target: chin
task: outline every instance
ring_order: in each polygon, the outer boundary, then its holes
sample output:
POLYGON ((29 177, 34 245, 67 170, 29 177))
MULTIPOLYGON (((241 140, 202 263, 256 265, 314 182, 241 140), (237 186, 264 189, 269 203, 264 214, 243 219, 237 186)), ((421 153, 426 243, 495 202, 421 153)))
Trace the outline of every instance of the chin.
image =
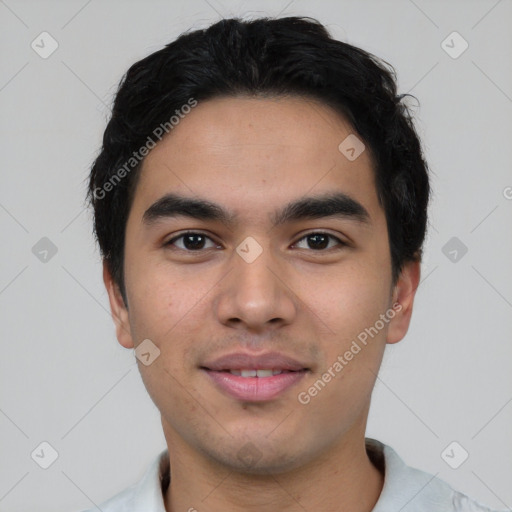
POLYGON ((255 475, 261 475, 278 474, 288 472, 303 466, 307 461, 308 457, 305 452, 298 452, 299 444, 295 443, 285 446, 281 440, 271 443, 267 438, 259 442, 256 435, 252 440, 232 442, 226 450, 213 452, 209 446, 210 457, 230 470, 240 474, 255 475))

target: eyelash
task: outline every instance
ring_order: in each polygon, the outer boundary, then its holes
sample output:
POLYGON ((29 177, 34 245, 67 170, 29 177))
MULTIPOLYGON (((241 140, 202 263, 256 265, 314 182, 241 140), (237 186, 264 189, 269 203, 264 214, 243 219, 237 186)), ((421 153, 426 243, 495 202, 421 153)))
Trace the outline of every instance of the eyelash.
MULTIPOLYGON (((348 246, 348 243, 342 241, 342 240, 335 236, 326 232, 320 231, 313 231, 302 236, 294 245, 307 238, 314 235, 326 235, 330 239, 336 240, 339 249, 348 246)), ((176 241, 185 237, 189 235, 199 235, 204 237, 215 243, 209 236, 204 233, 200 232, 192 231, 187 231, 171 239, 164 244, 165 247, 171 247, 176 241)), ((196 253, 205 252, 206 249, 191 250, 187 249, 177 248, 172 249, 190 253, 196 253)), ((311 251, 320 253, 321 252, 326 252, 336 247, 327 247, 329 248, 316 250, 312 249, 308 249, 311 251)))

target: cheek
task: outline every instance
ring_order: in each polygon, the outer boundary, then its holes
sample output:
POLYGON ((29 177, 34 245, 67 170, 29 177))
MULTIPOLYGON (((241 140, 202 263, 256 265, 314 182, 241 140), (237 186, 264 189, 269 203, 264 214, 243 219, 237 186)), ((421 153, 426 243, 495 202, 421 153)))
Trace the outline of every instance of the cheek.
POLYGON ((189 303, 194 300, 194 293, 185 276, 179 277, 163 262, 153 261, 151 255, 145 254, 138 258, 127 259, 125 274, 125 280, 130 308, 130 326, 140 334, 149 337, 153 336, 160 337, 172 327, 178 320, 184 316, 190 307, 189 303))
POLYGON ((300 278, 301 285, 295 288, 300 291, 299 296, 315 314, 319 323, 324 323, 332 336, 344 339, 357 334, 359 330, 375 323, 381 313, 384 313, 388 306, 390 294, 390 276, 373 261, 362 257, 346 265, 341 265, 335 270, 326 270, 322 275, 318 275, 300 278))
MULTIPOLYGON (((147 264, 144 269, 133 267, 129 291, 130 309, 129 322, 136 345, 145 339, 150 339, 160 350, 159 362, 164 378, 166 369, 173 375, 182 375, 193 359, 189 353, 191 346, 191 340, 201 340, 204 336, 204 326, 211 314, 212 308, 208 293, 215 281, 204 276, 199 278, 196 270, 194 275, 170 269, 168 265, 158 263, 153 266, 147 264)), ((152 379, 151 374, 146 367, 140 365, 141 373, 146 372, 148 379, 152 379)))
POLYGON ((324 344, 325 354, 324 366, 320 369, 316 378, 327 383, 324 388, 317 379, 318 386, 322 388, 317 397, 311 401, 312 408, 318 408, 317 417, 327 414, 330 419, 325 419, 330 428, 334 430, 349 417, 354 419, 361 414, 362 408, 371 395, 382 359, 385 347, 386 334, 389 323, 380 322, 380 315, 386 313, 388 297, 385 286, 379 286, 379 281, 354 279, 351 283, 353 287, 349 292, 346 287, 330 304, 331 312, 329 326, 334 332, 324 344))
MULTIPOLYGON (((323 304, 324 312, 318 313, 329 327, 328 342, 324 343, 325 353, 325 367, 319 372, 323 374, 330 371, 330 375, 335 374, 335 378, 326 376, 330 381, 326 390, 322 391, 322 398, 316 403, 340 403, 345 408, 351 409, 353 414, 357 413, 358 404, 371 394, 386 344, 386 335, 389 324, 381 321, 381 315, 387 311, 389 300, 387 273, 375 271, 365 266, 359 270, 353 268, 329 284, 330 291, 325 293, 317 292, 317 296, 311 298, 311 307, 315 302, 323 304)), ((337 408, 331 412, 337 419, 344 412, 337 408)))
POLYGON ((147 272, 132 273, 138 279, 131 279, 127 277, 127 290, 130 309, 130 322, 132 330, 136 333, 138 337, 142 336, 148 338, 158 340, 164 331, 170 328, 173 322, 173 316, 180 313, 177 310, 177 305, 173 299, 171 291, 174 288, 165 284, 163 279, 152 279, 150 274, 147 272))

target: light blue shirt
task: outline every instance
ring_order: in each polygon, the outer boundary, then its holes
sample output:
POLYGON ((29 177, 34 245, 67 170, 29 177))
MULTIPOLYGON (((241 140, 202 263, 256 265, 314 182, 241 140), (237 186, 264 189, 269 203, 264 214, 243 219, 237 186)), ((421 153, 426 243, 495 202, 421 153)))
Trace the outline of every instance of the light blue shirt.
MULTIPOLYGON (((446 483, 427 473, 407 466, 392 448, 376 440, 367 438, 366 443, 368 454, 375 465, 383 469, 385 477, 382 492, 372 512, 497 512, 480 504, 463 494, 454 490, 446 483)), ((163 499, 162 486, 162 480, 165 474, 169 475, 169 462, 167 449, 158 455, 146 472, 141 480, 100 505, 100 509, 104 512, 166 512, 163 499)), ((96 508, 84 512, 95 512, 96 508)))

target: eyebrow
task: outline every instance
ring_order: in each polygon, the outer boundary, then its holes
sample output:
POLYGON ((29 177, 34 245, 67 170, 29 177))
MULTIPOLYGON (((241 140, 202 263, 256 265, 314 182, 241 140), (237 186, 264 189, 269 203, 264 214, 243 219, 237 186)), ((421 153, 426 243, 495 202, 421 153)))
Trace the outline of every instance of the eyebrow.
MULTIPOLYGON (((273 213, 270 219, 274 227, 294 221, 332 217, 351 220, 370 225, 370 215, 361 203, 341 192, 337 192, 315 196, 305 197, 291 202, 273 213)), ((173 193, 169 193, 157 200, 144 212, 142 220, 145 225, 149 226, 163 219, 172 218, 182 216, 204 221, 218 221, 229 227, 233 227, 236 223, 238 215, 225 209, 220 205, 205 199, 184 196, 173 193)))

